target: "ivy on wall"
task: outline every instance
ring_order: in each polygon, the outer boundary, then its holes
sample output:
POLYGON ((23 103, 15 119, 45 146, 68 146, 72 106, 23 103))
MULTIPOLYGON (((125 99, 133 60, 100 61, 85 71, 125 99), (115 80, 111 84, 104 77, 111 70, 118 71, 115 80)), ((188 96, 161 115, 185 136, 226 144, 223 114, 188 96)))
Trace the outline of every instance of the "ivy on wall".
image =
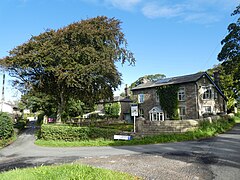
POLYGON ((159 97, 159 101, 161 106, 164 112, 165 111, 167 113, 170 118, 171 119, 175 119, 175 120, 179 119, 178 108, 178 98, 177 94, 179 90, 179 86, 177 85, 165 85, 167 86, 163 86, 157 87, 157 94, 159 97))

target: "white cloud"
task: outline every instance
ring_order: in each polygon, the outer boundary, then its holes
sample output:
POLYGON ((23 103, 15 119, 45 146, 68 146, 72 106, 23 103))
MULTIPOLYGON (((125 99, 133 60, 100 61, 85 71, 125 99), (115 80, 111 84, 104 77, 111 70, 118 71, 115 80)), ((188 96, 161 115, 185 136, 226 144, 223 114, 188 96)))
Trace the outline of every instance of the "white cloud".
POLYGON ((142 13, 145 17, 153 19, 160 18, 173 18, 179 22, 190 22, 204 24, 210 24, 222 20, 220 19, 228 14, 230 16, 231 12, 233 12, 234 8, 239 4, 239 0, 170 0, 172 1, 166 0, 80 0, 86 2, 113 8, 129 11, 135 10, 142 13))
POLYGON ((104 0, 104 3, 108 5, 110 5, 116 8, 127 10, 132 10, 135 6, 141 2, 141 0, 104 0))
POLYGON ((148 3, 150 4, 146 4, 142 9, 142 12, 146 17, 151 18, 155 18, 162 17, 167 18, 179 16, 182 14, 182 8, 179 6, 171 6, 173 7, 167 6, 161 6, 154 3, 148 3))

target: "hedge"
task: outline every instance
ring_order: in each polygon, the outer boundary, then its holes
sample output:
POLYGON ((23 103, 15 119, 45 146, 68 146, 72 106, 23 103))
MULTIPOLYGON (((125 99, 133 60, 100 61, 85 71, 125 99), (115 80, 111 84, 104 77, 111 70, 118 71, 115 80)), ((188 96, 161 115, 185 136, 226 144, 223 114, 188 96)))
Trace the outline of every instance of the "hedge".
POLYGON ((10 138, 13 136, 14 132, 13 124, 12 119, 8 114, 4 112, 0 112, 0 140, 2 140, 10 138))
POLYGON ((38 136, 39 139, 50 140, 57 140, 74 141, 87 140, 100 138, 109 139, 113 139, 114 134, 118 133, 119 131, 120 130, 111 129, 107 129, 92 127, 76 127, 68 126, 50 125, 42 125, 39 133, 38 136))

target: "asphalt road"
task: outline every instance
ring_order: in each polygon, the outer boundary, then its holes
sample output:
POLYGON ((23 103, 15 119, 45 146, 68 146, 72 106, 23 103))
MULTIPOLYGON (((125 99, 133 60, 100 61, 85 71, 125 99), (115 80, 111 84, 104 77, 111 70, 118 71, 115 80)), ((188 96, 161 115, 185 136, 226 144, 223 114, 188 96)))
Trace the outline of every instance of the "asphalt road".
POLYGON ((207 179, 240 180, 240 124, 238 124, 230 131, 213 138, 203 140, 149 145, 128 146, 110 147, 84 147, 62 148, 57 148, 41 147, 34 145, 34 129, 35 131, 34 122, 30 122, 29 128, 12 144, 5 148, 0 150, 0 171, 5 171, 16 168, 29 167, 52 164, 56 164, 76 162, 93 165, 94 166, 116 170, 130 173, 144 178, 145 179, 207 179))

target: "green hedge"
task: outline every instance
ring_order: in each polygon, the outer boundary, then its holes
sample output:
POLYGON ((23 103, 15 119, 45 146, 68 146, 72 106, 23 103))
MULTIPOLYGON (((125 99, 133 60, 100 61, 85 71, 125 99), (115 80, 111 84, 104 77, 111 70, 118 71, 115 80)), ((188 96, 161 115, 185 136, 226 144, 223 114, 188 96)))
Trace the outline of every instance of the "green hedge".
POLYGON ((42 125, 41 129, 39 133, 38 138, 46 140, 57 140, 74 141, 87 140, 100 138, 109 139, 113 139, 113 135, 119 132, 118 130, 112 129, 107 129, 92 127, 77 127, 67 126, 47 125, 42 125))
POLYGON ((4 112, 0 112, 0 140, 2 140, 10 138, 13 136, 14 132, 13 124, 12 119, 8 114, 4 112))

